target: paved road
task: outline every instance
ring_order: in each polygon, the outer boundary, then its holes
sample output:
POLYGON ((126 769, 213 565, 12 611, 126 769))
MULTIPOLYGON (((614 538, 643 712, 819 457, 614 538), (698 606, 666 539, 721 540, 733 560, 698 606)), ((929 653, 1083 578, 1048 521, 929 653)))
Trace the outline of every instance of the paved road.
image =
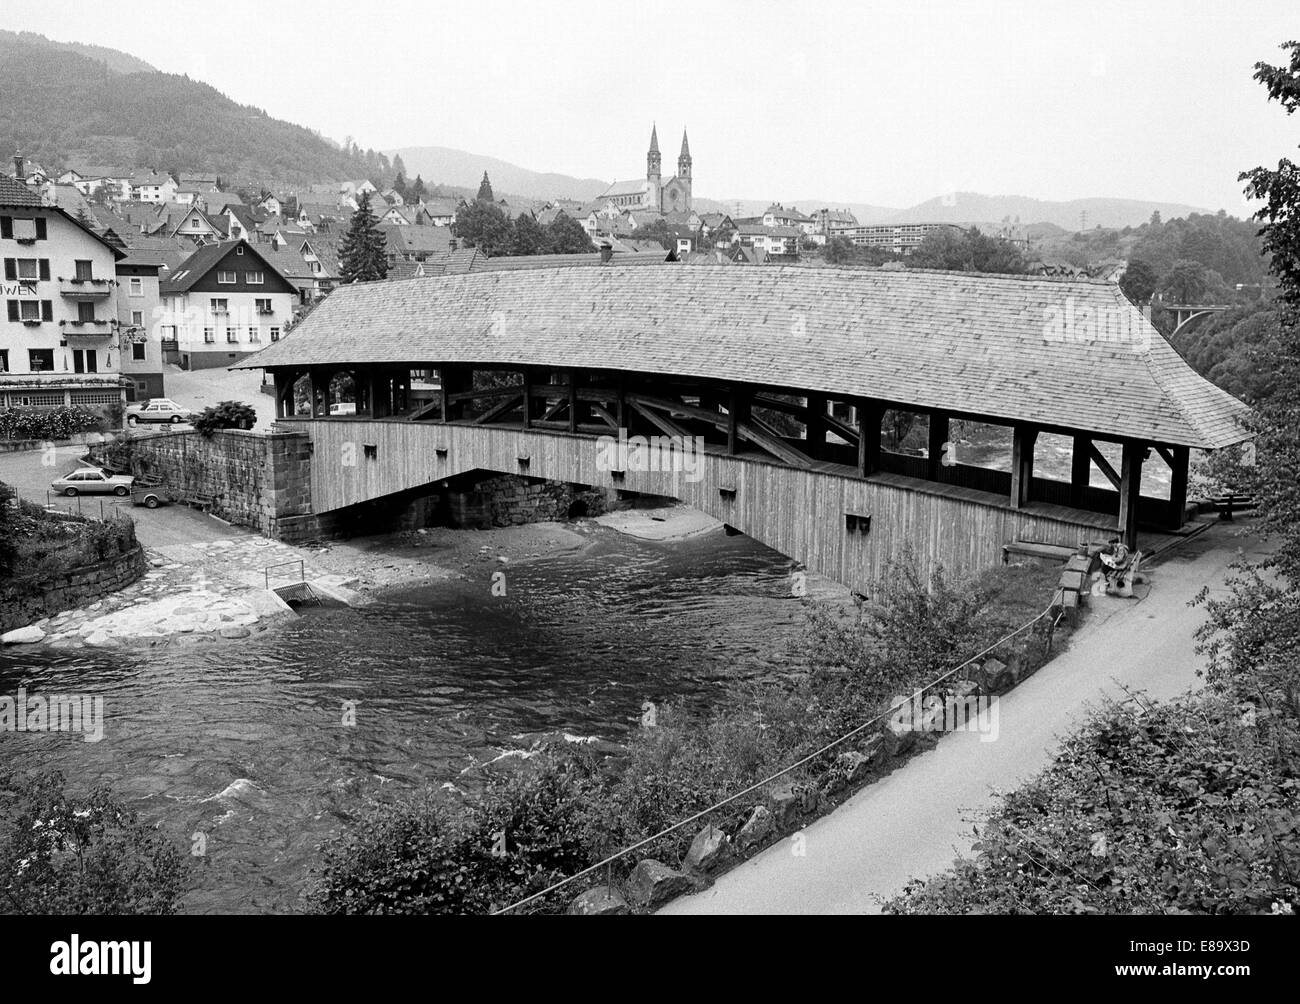
POLYGON ((957 853, 969 853, 973 813, 992 806, 992 792, 1009 790, 1044 767, 1058 741, 1103 694, 1123 697, 1123 686, 1143 690, 1155 698, 1170 698, 1198 685, 1196 670, 1203 662, 1193 651, 1193 631, 1204 619, 1204 611, 1186 604, 1204 584, 1219 594, 1238 546, 1257 557, 1263 550, 1254 537, 1235 538, 1228 526, 1218 526, 1171 551, 1152 571, 1153 584, 1140 601, 1109 599, 1074 637, 1067 651, 999 701, 999 739, 981 743, 976 733, 950 733, 934 748, 862 791, 831 814, 806 827, 806 856, 795 856, 787 839, 721 877, 711 889, 670 903, 662 914, 873 913, 910 878, 930 875, 947 868, 957 853))
MULTIPOLYGON (((247 529, 229 525, 189 507, 178 505, 164 506, 151 510, 108 496, 95 495, 73 499, 54 497, 51 501, 61 508, 77 511, 98 515, 102 508, 107 515, 118 505, 135 520, 137 538, 148 549, 196 542, 206 542, 249 534, 247 529)), ((50 481, 77 468, 86 448, 75 446, 56 447, 52 455, 39 451, 0 454, 0 480, 12 485, 23 499, 46 505, 50 481)))

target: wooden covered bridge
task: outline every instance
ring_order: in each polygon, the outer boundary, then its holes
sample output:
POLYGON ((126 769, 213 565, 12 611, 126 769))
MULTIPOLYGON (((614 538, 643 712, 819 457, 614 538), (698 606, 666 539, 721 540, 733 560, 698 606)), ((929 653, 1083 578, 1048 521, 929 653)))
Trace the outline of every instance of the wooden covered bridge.
POLYGON ((1183 523, 1190 448, 1219 449, 1245 440, 1243 404, 1198 376, 1112 283, 908 270, 589 265, 343 286, 285 338, 238 364, 273 374, 278 425, 312 437, 311 508, 321 514, 476 471, 493 471, 678 498, 848 586, 866 587, 908 543, 922 556, 963 572, 997 562, 1010 541, 1068 545, 1120 535, 1135 543, 1139 525, 1174 530, 1183 523), (674 464, 609 463, 605 444, 622 430, 628 436, 680 437, 703 448, 695 473, 674 464), (1162 464, 1161 491, 1143 494, 1144 465, 1162 464))

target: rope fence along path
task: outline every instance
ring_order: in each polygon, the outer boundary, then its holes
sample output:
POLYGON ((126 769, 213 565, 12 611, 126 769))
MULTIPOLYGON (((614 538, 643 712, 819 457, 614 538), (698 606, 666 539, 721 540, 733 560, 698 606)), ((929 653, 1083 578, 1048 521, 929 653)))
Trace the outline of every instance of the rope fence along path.
POLYGON ((493 912, 493 916, 507 914, 541 899, 579 880, 610 866, 615 862, 691 824, 732 803, 769 785, 882 722, 899 710, 910 705, 916 698, 944 682, 1050 615, 1055 607, 1053 603, 1029 621, 915 691, 908 697, 795 762, 741 790, 671 825, 536 893, 493 912))

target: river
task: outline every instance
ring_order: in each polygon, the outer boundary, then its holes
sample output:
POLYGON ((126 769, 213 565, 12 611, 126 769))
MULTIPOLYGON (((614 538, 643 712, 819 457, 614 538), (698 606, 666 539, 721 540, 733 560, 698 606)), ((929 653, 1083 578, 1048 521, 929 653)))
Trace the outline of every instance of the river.
POLYGON ((715 532, 673 543, 646 542, 599 527, 581 550, 475 572, 473 578, 389 593, 371 607, 309 610, 292 623, 236 644, 109 652, 42 650, 0 654, 0 694, 88 694, 105 698, 105 738, 92 744, 73 734, 0 733, 0 759, 20 769, 62 768, 75 791, 106 782, 118 797, 187 846, 202 842, 195 887, 184 900, 186 913, 289 912, 303 909, 301 894, 318 844, 373 797, 388 799, 446 782, 465 786, 464 769, 522 745, 524 733, 558 731, 617 739, 637 722, 643 704, 680 696, 705 704, 734 683, 779 672, 804 621, 790 588, 789 560, 746 537, 715 532), (492 596, 489 575, 504 570, 506 596, 492 596), (345 702, 354 702, 355 725, 344 725, 345 702))

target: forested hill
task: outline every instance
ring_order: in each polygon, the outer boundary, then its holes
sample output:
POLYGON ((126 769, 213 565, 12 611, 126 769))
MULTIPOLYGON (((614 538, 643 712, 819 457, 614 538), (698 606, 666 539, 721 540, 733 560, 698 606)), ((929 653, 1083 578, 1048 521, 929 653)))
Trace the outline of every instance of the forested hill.
POLYGON ((108 61, 108 54, 133 59, 114 50, 101 50, 93 59, 39 37, 3 32, 0 41, 0 152, 20 151, 52 172, 72 159, 91 164, 214 173, 232 181, 300 183, 365 177, 376 172, 362 153, 341 149, 307 128, 272 118, 258 108, 237 104, 212 87, 184 76, 156 72, 119 72, 112 67, 131 65, 118 60, 108 61))

